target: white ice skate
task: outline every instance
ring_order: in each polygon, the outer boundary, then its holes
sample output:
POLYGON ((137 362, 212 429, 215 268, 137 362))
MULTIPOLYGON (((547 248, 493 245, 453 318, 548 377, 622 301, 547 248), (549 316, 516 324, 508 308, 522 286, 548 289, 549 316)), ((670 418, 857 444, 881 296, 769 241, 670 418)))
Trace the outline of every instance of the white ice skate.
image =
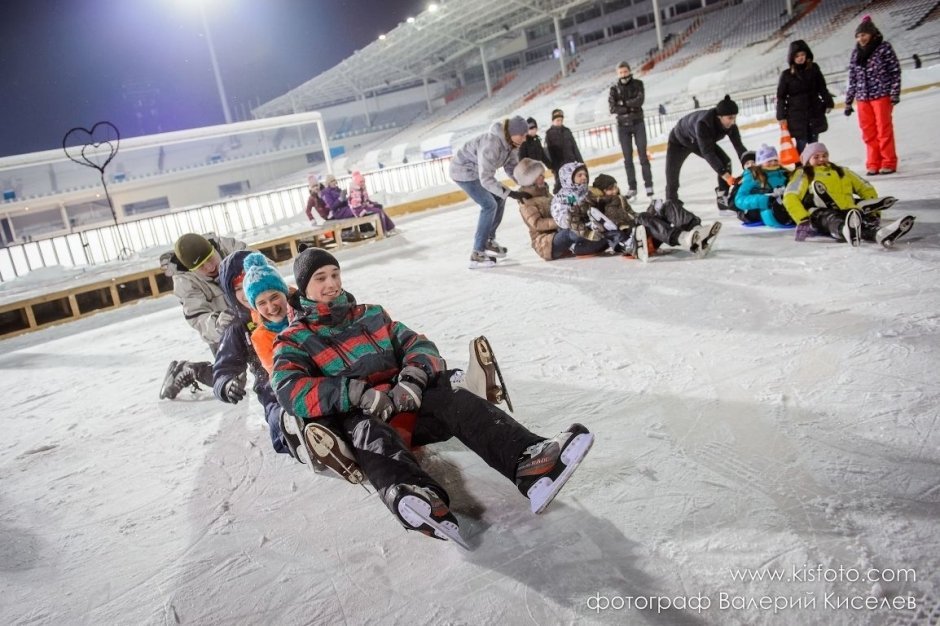
POLYGON ((717 221, 708 226, 703 226, 696 227, 700 234, 699 243, 699 249, 696 256, 703 258, 711 252, 714 246, 717 237, 722 227, 722 223, 717 221))
POLYGON ((514 410, 503 378, 490 344, 484 335, 470 341, 468 367, 464 375, 456 380, 451 380, 452 386, 464 388, 478 396, 485 399, 494 404, 505 402, 510 412, 514 410))
POLYGON ((842 235, 846 243, 848 243, 853 247, 859 247, 862 241, 861 234, 861 229, 862 221, 860 211, 853 209, 846 212, 845 222, 842 228, 842 235))
POLYGON ((915 217, 908 215, 886 226, 880 227, 876 233, 876 242, 887 248, 893 247, 894 243, 900 238, 910 231, 915 221, 915 217))

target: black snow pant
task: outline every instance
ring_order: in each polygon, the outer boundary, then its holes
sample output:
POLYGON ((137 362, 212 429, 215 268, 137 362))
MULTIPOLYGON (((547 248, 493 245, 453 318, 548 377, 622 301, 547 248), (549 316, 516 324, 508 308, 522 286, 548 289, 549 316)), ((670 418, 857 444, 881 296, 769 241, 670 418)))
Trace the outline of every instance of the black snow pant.
MULTIPOLYGON (((492 467, 513 482, 519 459, 526 448, 545 439, 532 433, 496 406, 464 389, 453 389, 449 382, 450 371, 435 378, 424 393, 412 437, 412 446, 419 446, 443 441, 455 437, 492 467)), ((447 500, 446 491, 420 467, 419 463, 394 428, 380 420, 357 413, 328 419, 340 421, 342 430, 347 436, 362 471, 384 499, 387 491, 396 484, 407 484, 434 488, 447 500)))
MULTIPOLYGON (((667 146, 666 159, 666 177, 665 198, 674 200, 678 199, 678 191, 680 184, 680 173, 682 166, 689 155, 694 154, 701 157, 701 152, 691 149, 677 142, 670 136, 667 146)), ((715 146, 715 152, 724 164, 727 170, 731 170, 731 159, 720 147, 715 146)), ((727 193, 729 187, 722 177, 718 175, 718 192, 727 193)))
MULTIPOLYGON (((847 211, 839 209, 820 208, 813 211, 810 218, 813 228, 822 235, 828 235, 842 242, 846 241, 841 231, 846 221, 847 211)), ((862 220, 861 235, 863 240, 871 242, 876 241, 876 233, 880 226, 880 217, 876 215, 863 215, 862 220)))
POLYGON ((686 209, 680 200, 665 200, 658 212, 652 207, 645 212, 638 214, 636 221, 645 227, 648 235, 652 237, 657 243, 664 243, 674 246, 678 245, 679 234, 685 230, 689 230, 701 224, 700 218, 686 209))
POLYGON ((629 190, 637 191, 637 182, 635 168, 633 161, 633 143, 635 142, 640 163, 645 188, 653 188, 651 167, 647 152, 647 141, 645 121, 641 119, 626 125, 618 124, 618 136, 622 149, 629 190))

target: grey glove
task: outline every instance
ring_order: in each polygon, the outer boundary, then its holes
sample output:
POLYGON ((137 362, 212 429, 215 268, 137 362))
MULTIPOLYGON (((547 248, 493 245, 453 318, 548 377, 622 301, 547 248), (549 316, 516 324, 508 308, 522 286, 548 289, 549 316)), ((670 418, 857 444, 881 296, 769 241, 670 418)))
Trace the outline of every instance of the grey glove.
POLYGON ((394 404, 387 394, 384 393, 367 386, 363 381, 357 380, 351 380, 348 386, 349 403, 359 407, 365 415, 372 416, 387 422, 394 414, 394 404))
POLYGON ((236 377, 226 383, 223 389, 224 396, 229 403, 236 404, 245 397, 246 393, 244 384, 244 380, 240 377, 236 377))
POLYGON ((235 319, 235 315, 229 311, 226 310, 221 312, 218 316, 216 325, 218 329, 223 329, 229 326, 235 319))
POLYGON ((428 376, 421 368, 413 366, 407 366, 400 371, 398 382, 389 393, 394 405, 396 412, 412 412, 421 407, 422 396, 428 380, 428 376))

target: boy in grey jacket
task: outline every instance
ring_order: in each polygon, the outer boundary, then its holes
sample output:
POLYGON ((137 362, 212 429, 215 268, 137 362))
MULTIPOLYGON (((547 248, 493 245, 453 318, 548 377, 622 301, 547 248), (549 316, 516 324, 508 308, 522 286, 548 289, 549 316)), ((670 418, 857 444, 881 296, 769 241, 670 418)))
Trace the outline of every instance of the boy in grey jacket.
MULTIPOLYGON (((184 318, 208 345, 214 357, 225 329, 234 318, 227 306, 222 289, 218 283, 219 266, 222 258, 237 250, 245 250, 246 244, 233 238, 188 233, 183 235, 176 241, 173 252, 164 254, 160 260, 166 274, 173 279, 174 293, 182 307, 184 318)), ((191 362, 185 361, 171 361, 166 374, 159 398, 174 399, 183 388, 198 382, 212 386, 211 362, 191 362)))

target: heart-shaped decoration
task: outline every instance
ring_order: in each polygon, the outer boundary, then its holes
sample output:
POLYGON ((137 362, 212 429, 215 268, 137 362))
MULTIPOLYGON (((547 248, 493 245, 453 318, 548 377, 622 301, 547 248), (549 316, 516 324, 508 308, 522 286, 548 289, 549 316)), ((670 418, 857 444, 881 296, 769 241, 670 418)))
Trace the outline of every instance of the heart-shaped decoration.
POLYGON ((118 129, 111 122, 103 121, 97 123, 89 130, 82 127, 73 128, 67 132, 63 139, 63 149, 69 159, 81 165, 91 167, 102 173, 118 152, 120 137, 118 129))

